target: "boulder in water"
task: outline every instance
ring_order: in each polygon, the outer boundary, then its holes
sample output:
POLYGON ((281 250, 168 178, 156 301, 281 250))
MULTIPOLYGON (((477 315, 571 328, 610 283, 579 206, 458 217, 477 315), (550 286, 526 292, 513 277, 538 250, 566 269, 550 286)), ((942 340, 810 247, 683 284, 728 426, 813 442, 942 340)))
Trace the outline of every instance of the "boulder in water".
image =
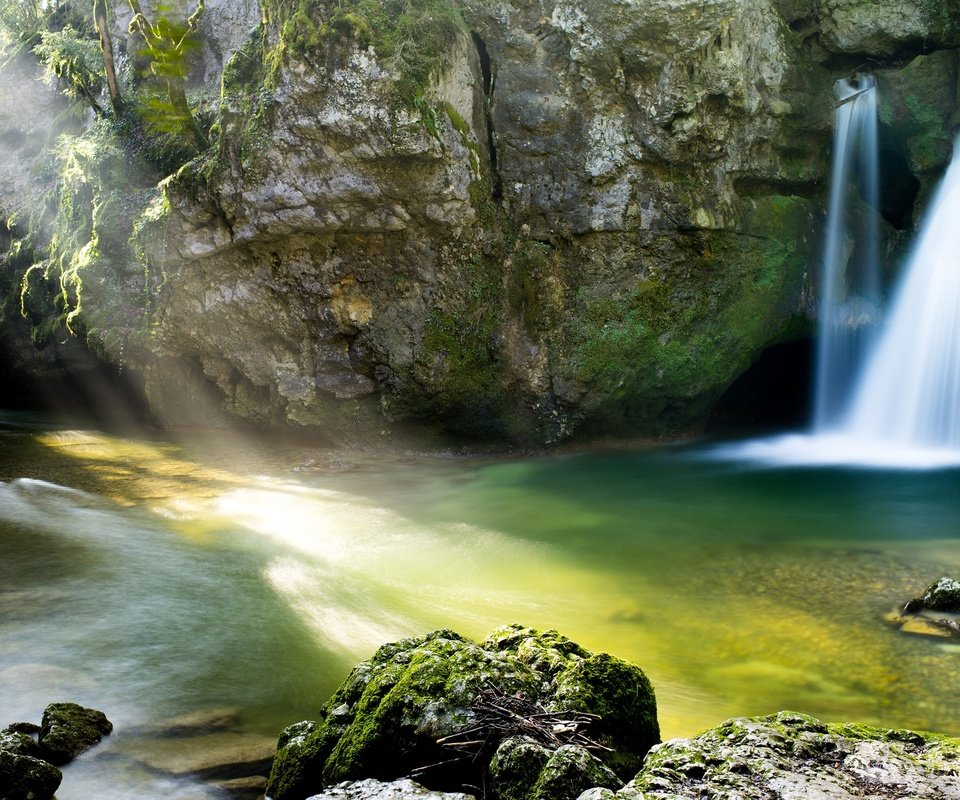
MULTIPOLYGON (((498 742, 522 733, 509 725, 484 727, 482 707, 476 704, 484 691, 534 705, 548 713, 597 716, 585 734, 608 750, 599 751, 606 768, 626 779, 634 775, 648 749, 659 740, 655 698, 650 682, 639 668, 606 654, 594 654, 552 630, 542 633, 519 625, 498 629, 481 644, 470 642, 452 631, 443 630, 381 647, 371 659, 357 666, 321 711, 321 720, 293 724, 281 734, 267 794, 277 800, 299 800, 339 782, 372 777, 389 780, 414 774, 430 789, 448 789, 480 784, 498 742), (437 741, 472 731, 487 747, 465 756, 437 741)), ((549 750, 554 750, 565 741, 557 740, 549 750)))
POLYGON ((44 712, 39 733, 39 742, 44 760, 56 765, 63 765, 101 741, 102 737, 112 731, 113 725, 102 712, 72 703, 55 703, 47 706, 44 712))
POLYGON ((942 577, 928 588, 920 599, 922 607, 930 610, 951 613, 960 613, 960 580, 948 577, 942 577))
POLYGON ((937 637, 960 637, 960 580, 948 577, 942 577, 926 589, 921 597, 910 600, 899 611, 887 615, 887 620, 897 625, 902 632, 937 637))
POLYGON ((54 766, 42 760, 3 749, 0 745, 0 800, 50 800, 54 795, 62 780, 62 773, 54 766))

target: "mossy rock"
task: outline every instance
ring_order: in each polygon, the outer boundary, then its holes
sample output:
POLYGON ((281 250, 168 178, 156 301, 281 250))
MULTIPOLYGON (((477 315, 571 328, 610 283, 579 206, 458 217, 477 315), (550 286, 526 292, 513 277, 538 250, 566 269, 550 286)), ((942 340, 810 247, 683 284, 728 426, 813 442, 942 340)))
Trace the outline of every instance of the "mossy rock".
POLYGON ((102 737, 112 731, 113 725, 102 712, 72 703, 57 703, 48 705, 44 712, 38 739, 44 760, 56 765, 65 764, 101 741, 102 737))
MULTIPOLYGON (((614 751, 609 762, 614 769, 630 770, 659 739, 655 700, 651 684, 639 668, 605 654, 595 655, 554 631, 540 632, 517 625, 499 629, 479 645, 445 629, 381 647, 371 659, 357 666, 321 711, 321 721, 296 723, 281 734, 267 792, 275 800, 298 800, 338 782, 363 778, 393 779, 451 759, 451 752, 436 741, 469 728, 475 718, 473 700, 488 683, 509 694, 521 694, 552 712, 573 711, 597 714, 603 718, 589 733, 614 751)), ((481 780, 486 763, 425 770, 417 778, 429 788, 456 789, 481 780)))
POLYGON ((575 800, 582 792, 594 787, 613 789, 621 787, 623 783, 612 770, 583 747, 576 745, 564 745, 553 751, 526 737, 513 737, 502 742, 490 764, 490 785, 497 800, 575 800))
POLYGON ((33 758, 42 758, 41 749, 39 745, 33 736, 26 733, 13 730, 8 728, 0 732, 0 750, 6 751, 19 755, 29 756, 33 758))
POLYGON ((62 774, 59 769, 46 762, 33 757, 12 752, 4 749, 0 749, 0 800, 50 800, 54 795, 62 780, 62 774))
POLYGON ((960 798, 960 739, 915 731, 890 730, 855 724, 829 724, 803 714, 784 712, 771 716, 730 720, 691 739, 675 739, 652 750, 636 778, 614 795, 594 791, 582 800, 655 800, 697 800, 704 797, 727 797, 742 800, 766 800, 772 797, 794 797, 812 800, 900 797, 916 800, 946 800, 960 798))

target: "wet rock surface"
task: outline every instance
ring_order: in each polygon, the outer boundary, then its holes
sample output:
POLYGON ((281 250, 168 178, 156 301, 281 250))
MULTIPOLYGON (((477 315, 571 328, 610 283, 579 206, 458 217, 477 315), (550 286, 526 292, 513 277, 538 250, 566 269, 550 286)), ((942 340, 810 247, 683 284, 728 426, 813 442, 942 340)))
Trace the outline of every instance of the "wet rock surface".
MULTIPOLYGON (((479 710, 475 700, 486 685, 496 685, 501 693, 534 699, 550 712, 582 712, 599 717, 587 732, 605 748, 594 755, 578 748, 532 746, 543 757, 538 769, 521 774, 516 764, 502 783, 528 787, 515 796, 532 797, 533 790, 572 796, 594 780, 615 781, 633 776, 648 748, 659 739, 655 700, 650 683, 639 668, 605 654, 594 654, 554 632, 542 633, 518 626, 499 629, 480 644, 470 642, 451 631, 437 631, 425 637, 383 646, 371 660, 358 665, 321 711, 321 720, 299 722, 282 732, 267 794, 277 800, 297 800, 345 780, 373 777, 385 780, 416 774, 418 780, 430 788, 445 789, 480 786, 492 751, 462 753, 442 746, 438 741, 468 731, 475 732, 479 710)), ((489 736, 493 746, 504 734, 489 736)), ((527 770, 530 760, 521 760, 527 770)))
POLYGON ((861 725, 827 724, 806 715, 783 712, 773 716, 731 720, 692 739, 673 740, 653 748, 636 778, 619 791, 595 790, 581 796, 582 800, 699 800, 704 797, 768 800, 772 798, 803 798, 807 800, 891 800, 910 797, 914 800, 955 800, 960 797, 960 739, 910 731, 885 730, 861 725))
POLYGON ((921 597, 909 600, 902 608, 887 615, 887 621, 897 626, 904 633, 945 638, 960 638, 960 581, 950 577, 942 577, 928 587, 921 597))
POLYGON ((62 773, 58 768, 42 760, 13 752, 0 747, 0 800, 50 800, 54 795, 62 780, 62 773))
POLYGON ((67 763, 99 742, 103 736, 109 734, 113 726, 102 712, 72 703, 55 703, 46 706, 41 725, 28 722, 12 723, 0 732, 0 800, 50 800, 62 781, 62 773, 57 767, 67 763))
POLYGON ((39 744, 44 759, 53 764, 60 765, 67 763, 98 743, 113 730, 113 725, 102 712, 84 707, 74 703, 57 703, 48 705, 44 712, 38 737, 39 744))

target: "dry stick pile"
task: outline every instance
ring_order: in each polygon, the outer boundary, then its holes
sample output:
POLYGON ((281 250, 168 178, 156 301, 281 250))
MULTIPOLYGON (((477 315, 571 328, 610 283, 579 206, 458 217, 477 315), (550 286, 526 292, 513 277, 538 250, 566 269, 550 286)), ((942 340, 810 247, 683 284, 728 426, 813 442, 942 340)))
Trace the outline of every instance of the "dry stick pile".
POLYGON ((414 770, 413 777, 419 776, 435 768, 467 760, 484 763, 503 740, 517 736, 525 736, 552 750, 566 744, 578 745, 590 751, 613 752, 609 748, 586 736, 583 729, 599 719, 598 715, 579 712, 548 712, 540 705, 520 694, 510 695, 489 681, 473 701, 474 722, 470 727, 454 734, 437 740, 438 744, 459 753, 456 757, 414 770))

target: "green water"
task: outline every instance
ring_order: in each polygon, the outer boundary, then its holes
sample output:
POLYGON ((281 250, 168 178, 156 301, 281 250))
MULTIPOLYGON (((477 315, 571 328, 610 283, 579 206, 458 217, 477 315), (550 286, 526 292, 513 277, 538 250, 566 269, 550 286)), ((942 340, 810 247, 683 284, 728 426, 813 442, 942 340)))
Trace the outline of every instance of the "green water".
MULTIPOLYGON (((960 574, 960 473, 759 467, 713 458, 707 445, 527 458, 475 458, 332 454, 301 447, 193 437, 181 444, 15 426, 8 420, 0 438, 0 723, 38 719, 45 703, 70 698, 103 709, 117 724, 116 740, 136 762, 137 731, 190 710, 233 708, 246 732, 273 735, 287 722, 311 716, 357 660, 367 657, 381 642, 446 626, 477 638, 508 621, 555 628, 593 649, 611 652, 642 665, 656 686, 664 737, 689 735, 731 716, 795 709, 829 719, 960 733, 960 702, 952 689, 960 672, 960 647, 948 641, 904 635, 885 622, 883 616, 942 574, 960 574)), ((110 784, 138 797, 213 797, 208 789, 128 769, 110 784)), ((107 767, 90 756, 80 768, 68 767, 60 800, 91 796, 107 767)))

